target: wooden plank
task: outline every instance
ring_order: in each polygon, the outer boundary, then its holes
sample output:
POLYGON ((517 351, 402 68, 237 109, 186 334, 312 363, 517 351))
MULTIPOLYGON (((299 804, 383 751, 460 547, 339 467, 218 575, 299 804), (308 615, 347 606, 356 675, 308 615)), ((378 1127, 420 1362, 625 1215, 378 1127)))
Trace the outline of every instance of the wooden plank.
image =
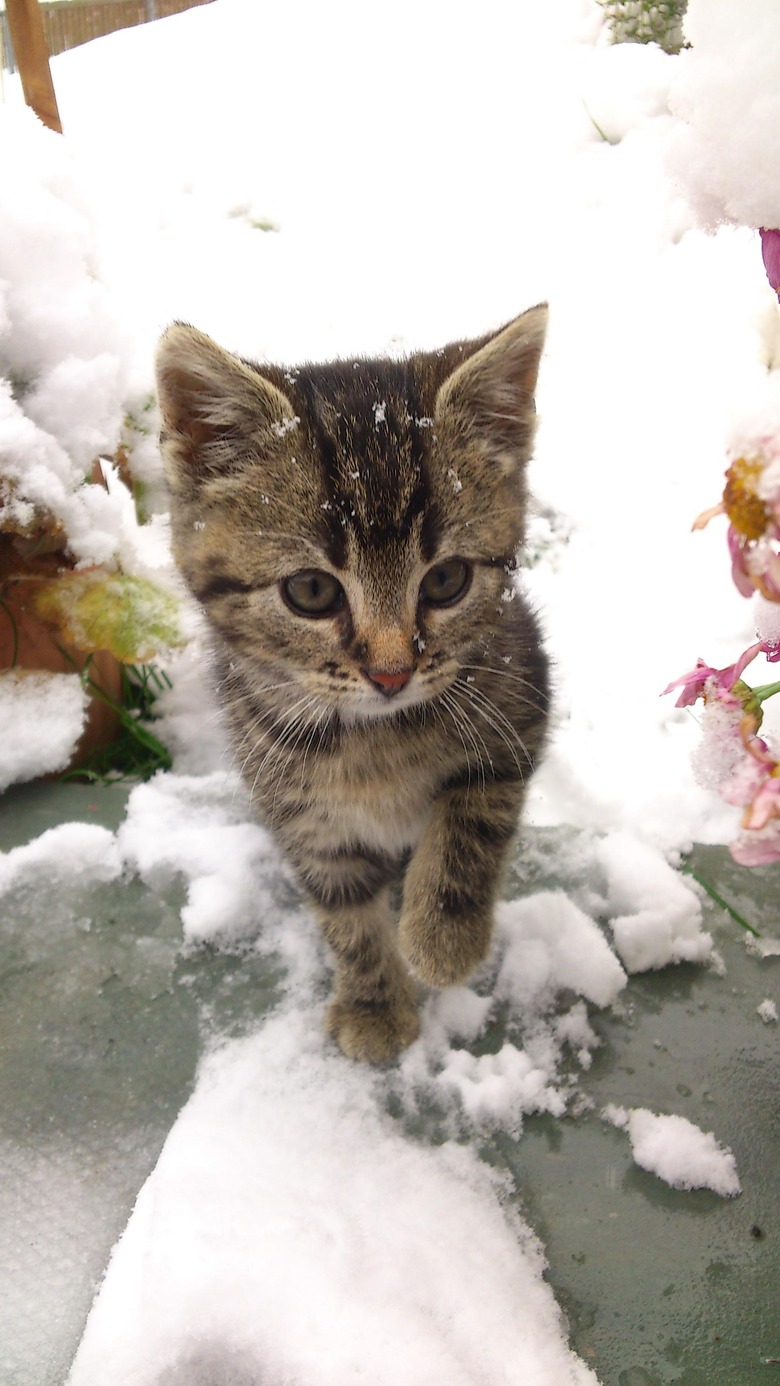
POLYGON ((63 133, 49 63, 49 59, 42 18, 37 0, 6 0, 7 17, 17 65, 20 73, 25 101, 31 107, 42 122, 52 130, 63 133))
MULTIPOLYGON (((53 56, 96 38, 125 28, 149 22, 147 0, 51 0, 40 4, 49 56, 53 56)), ((155 0, 157 17, 162 18, 213 0, 155 0)))

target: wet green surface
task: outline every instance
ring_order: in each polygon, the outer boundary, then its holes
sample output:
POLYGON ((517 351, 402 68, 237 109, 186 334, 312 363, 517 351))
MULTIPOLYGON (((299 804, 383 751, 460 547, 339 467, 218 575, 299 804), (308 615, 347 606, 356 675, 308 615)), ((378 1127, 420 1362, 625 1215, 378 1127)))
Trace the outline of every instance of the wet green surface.
POLYGON ((690 966, 635 978, 629 986, 630 1009, 625 1021, 598 1016, 593 1023, 604 1043, 583 1086, 597 1107, 609 1102, 683 1115, 734 1150, 743 1193, 727 1200, 708 1191, 678 1192, 632 1162, 626 1135, 593 1116, 574 1121, 530 1120, 520 1143, 498 1142, 517 1182, 527 1216, 547 1247, 551 1281, 569 1318, 574 1345, 607 1386, 755 1386, 780 1380, 780 1368, 765 1361, 780 1356, 780 1165, 777 1148, 780 1077, 777 1066, 777 1025, 764 1025, 755 1008, 767 993, 765 968, 746 956, 741 940, 719 939, 729 972, 721 980, 690 966))
MULTIPOLYGON (((125 1227, 139 1189, 154 1166, 173 1121, 192 1089, 198 1060, 213 1034, 237 1033, 271 1005, 275 981, 267 961, 199 952, 188 957, 181 952, 180 888, 154 894, 134 879, 117 883, 66 882, 59 888, 17 890, 0 905, 0 1258, 4 1291, 0 1299, 0 1386, 62 1386, 111 1249, 125 1227)), ((0 815, 0 852, 20 845, 62 821, 97 822, 114 830, 124 818, 126 788, 35 785, 5 794, 0 815)))
MULTIPOLYGON (((684 966, 632 978, 624 995, 624 1014, 591 1015, 602 1042, 589 1072, 578 1076, 584 1112, 575 1119, 529 1118, 520 1141, 497 1135, 486 1143, 485 1156, 512 1171, 522 1210, 547 1247, 550 1280, 569 1319, 572 1343, 606 1386, 761 1386, 779 1382, 780 1322, 780 1205, 778 1025, 763 1023, 756 1008, 767 997, 780 1002, 780 957, 760 959, 745 948, 745 934, 727 915, 708 902, 707 925, 715 933, 726 971, 684 966), (674 1191, 633 1163, 627 1138, 598 1115, 607 1101, 685 1116, 734 1149, 744 1193, 736 1199, 674 1191)), ((135 881, 109 885, 75 881, 57 889, 17 891, 1 919, 0 979, 1 1243, 10 1274, 0 1313, 0 1381, 3 1386, 61 1386, 108 1254, 194 1080, 197 1061, 210 1036, 253 1025, 273 1001, 276 981, 265 959, 182 953, 178 887, 154 894, 135 881)), ((22 843, 60 822, 76 819, 115 828, 123 818, 126 790, 45 784, 6 794, 0 816, 0 851, 22 843)), ((775 906, 780 869, 748 874, 715 849, 698 849, 696 867, 759 928, 780 935, 775 906)), ((536 874, 534 889, 550 884, 536 874)))

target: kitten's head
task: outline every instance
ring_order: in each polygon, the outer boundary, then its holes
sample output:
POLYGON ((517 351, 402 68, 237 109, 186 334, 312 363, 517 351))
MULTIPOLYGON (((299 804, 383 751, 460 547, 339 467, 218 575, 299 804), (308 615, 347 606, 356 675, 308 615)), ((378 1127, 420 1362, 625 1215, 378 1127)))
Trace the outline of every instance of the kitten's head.
POLYGON ((357 360, 286 370, 243 362, 191 327, 176 324, 161 338, 157 366, 164 457, 171 492, 174 547, 180 568, 212 624, 246 672, 257 669, 257 687, 291 681, 298 695, 337 709, 346 720, 386 714, 434 697, 450 684, 491 626, 524 532, 524 471, 535 429, 534 392, 546 325, 546 307, 531 309, 495 335, 398 360, 357 360))

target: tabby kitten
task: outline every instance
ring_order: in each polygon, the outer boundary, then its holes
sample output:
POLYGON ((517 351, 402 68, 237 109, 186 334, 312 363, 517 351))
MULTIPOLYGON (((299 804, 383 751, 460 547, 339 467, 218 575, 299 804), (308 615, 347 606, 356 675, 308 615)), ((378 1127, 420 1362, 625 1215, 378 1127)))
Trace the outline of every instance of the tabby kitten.
POLYGON ((360 360, 286 369, 237 359, 190 326, 175 324, 161 339, 157 361, 163 449, 171 493, 174 552, 189 588, 205 609, 213 638, 214 662, 237 762, 255 802, 294 866, 335 956, 336 978, 327 1026, 345 1054, 359 1059, 386 1061, 418 1035, 415 977, 438 988, 462 982, 487 954, 500 872, 516 828, 525 787, 544 740, 547 697, 546 664, 535 621, 511 582, 524 527, 524 470, 534 434, 534 394, 547 313, 540 305, 495 334, 400 360, 360 360), (399 925, 394 920, 389 889, 407 860, 399 925))

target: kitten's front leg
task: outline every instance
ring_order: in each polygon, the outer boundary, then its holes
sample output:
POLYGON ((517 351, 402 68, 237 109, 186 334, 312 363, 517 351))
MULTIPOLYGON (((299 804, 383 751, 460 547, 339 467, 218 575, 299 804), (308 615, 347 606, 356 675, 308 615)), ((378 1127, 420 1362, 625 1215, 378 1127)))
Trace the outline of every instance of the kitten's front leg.
POLYGON ((494 906, 506 853, 516 829, 524 791, 521 780, 491 781, 484 788, 460 787, 444 791, 436 799, 428 826, 411 860, 406 875, 400 926, 400 946, 416 975, 429 984, 441 987, 463 982, 487 954, 492 936, 494 906))
POLYGON ((328 1011, 327 1029, 347 1057, 379 1063, 390 1059, 413 1042, 419 1032, 415 985, 398 951, 388 889, 384 887, 372 899, 339 907, 317 905, 317 911, 326 938, 334 952, 336 964, 335 994, 328 1011))

